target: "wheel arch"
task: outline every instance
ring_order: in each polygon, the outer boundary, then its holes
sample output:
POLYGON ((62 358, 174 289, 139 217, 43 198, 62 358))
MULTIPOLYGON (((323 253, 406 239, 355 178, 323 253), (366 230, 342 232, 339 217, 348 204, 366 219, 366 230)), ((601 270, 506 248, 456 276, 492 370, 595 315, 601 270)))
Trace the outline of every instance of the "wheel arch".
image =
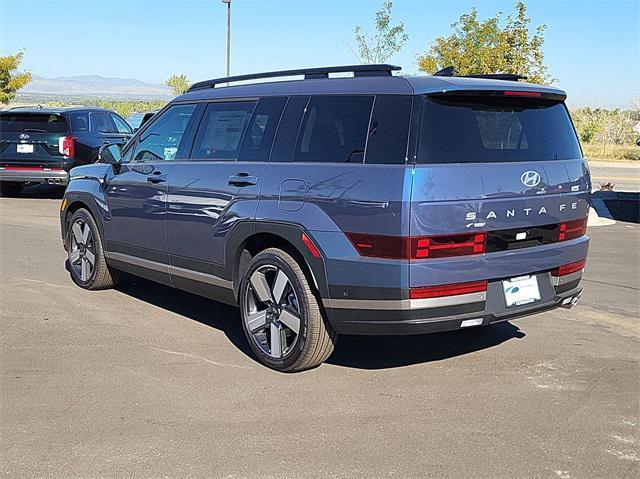
POLYGON ((94 201, 82 195, 74 195, 65 196, 67 204, 61 215, 61 219, 62 237, 64 242, 67 233, 70 221, 74 213, 80 209, 83 208, 89 211, 97 225, 100 235, 104 241, 104 232, 103 228, 102 217, 94 201))
POLYGON ((318 258, 314 256, 302 240, 303 233, 313 241, 313 235, 297 225, 278 223, 257 222, 252 224, 250 228, 243 228, 244 234, 238 236, 231 241, 232 245, 228 250, 227 259, 227 264, 232 265, 232 277, 234 296, 238 298, 241 277, 244 270, 251 258, 261 251, 273 247, 281 249, 290 255, 299 263, 321 297, 328 297, 328 290, 324 260, 322 255, 318 258))

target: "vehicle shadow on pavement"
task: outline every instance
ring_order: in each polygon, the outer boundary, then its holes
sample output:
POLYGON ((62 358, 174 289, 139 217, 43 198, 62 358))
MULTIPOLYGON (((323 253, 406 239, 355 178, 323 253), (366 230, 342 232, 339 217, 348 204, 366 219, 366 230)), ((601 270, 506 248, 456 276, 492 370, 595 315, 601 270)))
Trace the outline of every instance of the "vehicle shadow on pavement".
MULTIPOLYGON (((326 362, 339 366, 363 369, 383 369, 441 360, 496 346, 512 339, 526 336, 518 327, 508 322, 504 322, 487 327, 426 335, 396 336, 341 336, 334 353, 326 362)), ((212 300, 165 286, 140 278, 125 275, 117 287, 120 292, 219 330, 225 334, 232 344, 245 354, 255 360, 253 353, 245 338, 238 309, 212 300)))
POLYGON ((247 342, 242 328, 240 314, 237 308, 196 295, 140 278, 128 275, 123 275, 122 281, 119 282, 116 288, 120 292, 153 305, 180 315, 223 332, 231 342, 235 346, 245 354, 255 359, 250 347, 247 342))
POLYGON ((430 334, 403 336, 341 336, 334 353, 327 362, 336 365, 347 367, 363 369, 384 369, 442 360, 497 346, 505 341, 522 338, 526 335, 516 326, 508 322, 502 322, 490 326, 430 334))
POLYGON ((60 186, 44 184, 28 186, 15 198, 24 199, 54 199, 59 200, 63 198, 65 190, 65 186, 60 186))

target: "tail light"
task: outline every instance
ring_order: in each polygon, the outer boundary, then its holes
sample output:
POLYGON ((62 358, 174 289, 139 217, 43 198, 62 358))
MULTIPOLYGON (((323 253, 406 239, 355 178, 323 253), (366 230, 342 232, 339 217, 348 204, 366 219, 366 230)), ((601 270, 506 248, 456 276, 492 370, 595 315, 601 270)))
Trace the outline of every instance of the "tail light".
POLYGON ((433 298, 466 294, 486 291, 488 282, 486 280, 480 281, 434 286, 411 288, 409 292, 410 299, 416 299, 433 298))
POLYGON ((558 241, 564 241, 578 238, 582 236, 586 233, 587 223, 587 218, 583 219, 560 223, 559 230, 558 241))
POLYGON ((59 138, 59 150, 60 154, 70 158, 74 158, 75 141, 74 137, 70 136, 67 136, 59 138))
POLYGON ((486 233, 463 234, 423 237, 404 237, 351 233, 347 233, 347 236, 361 256, 376 257, 394 259, 427 259, 480 254, 485 253, 486 233))
POLYGON ((506 96, 519 97, 528 97, 537 98, 542 97, 542 93, 540 92, 526 91, 504 91, 504 95, 506 96))
POLYGON ((586 259, 580 261, 567 264, 561 266, 551 271, 552 276, 558 277, 568 275, 584 269, 586 265, 586 259))

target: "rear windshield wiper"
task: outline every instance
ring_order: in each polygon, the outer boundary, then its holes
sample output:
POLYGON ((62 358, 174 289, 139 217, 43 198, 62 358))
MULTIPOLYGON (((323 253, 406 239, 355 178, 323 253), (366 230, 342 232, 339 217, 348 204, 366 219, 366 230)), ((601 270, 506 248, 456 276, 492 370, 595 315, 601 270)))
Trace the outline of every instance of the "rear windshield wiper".
POLYGON ((35 132, 46 133, 47 131, 43 129, 30 128, 26 128, 22 131, 29 132, 35 132))

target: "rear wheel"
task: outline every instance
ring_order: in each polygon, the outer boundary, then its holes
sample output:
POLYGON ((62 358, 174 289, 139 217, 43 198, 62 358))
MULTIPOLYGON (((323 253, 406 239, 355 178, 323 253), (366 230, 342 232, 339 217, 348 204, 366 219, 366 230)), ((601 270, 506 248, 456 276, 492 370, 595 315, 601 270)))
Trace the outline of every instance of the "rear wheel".
POLYGON ((22 192, 24 188, 24 184, 15 182, 0 182, 0 192, 3 196, 8 197, 14 197, 19 196, 22 192))
POLYGON ((271 248, 256 255, 245 270, 240 287, 240 303, 244 332, 255 354, 262 363, 278 371, 293 372, 313 368, 325 361, 333 351, 337 336, 324 317, 317 300, 305 275, 299 264, 289 255, 282 250, 271 248))
POLYGON ((72 279, 79 287, 90 290, 109 289, 115 285, 117 278, 117 272, 109 267, 106 262, 101 238, 96 224, 90 213, 82 207, 74 213, 70 221, 66 239, 66 243, 68 255, 68 268, 72 279))

